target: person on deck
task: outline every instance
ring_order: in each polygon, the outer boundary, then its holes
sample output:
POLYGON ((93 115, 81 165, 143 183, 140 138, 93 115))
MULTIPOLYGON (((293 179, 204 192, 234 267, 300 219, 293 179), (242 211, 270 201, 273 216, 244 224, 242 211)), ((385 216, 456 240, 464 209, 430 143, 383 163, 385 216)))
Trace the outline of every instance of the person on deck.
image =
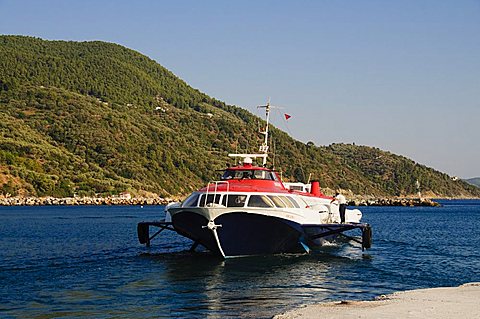
POLYGON ((337 201, 339 205, 339 208, 341 223, 345 223, 345 213, 347 204, 345 196, 343 196, 338 190, 331 202, 331 203, 335 203, 333 202, 337 201))

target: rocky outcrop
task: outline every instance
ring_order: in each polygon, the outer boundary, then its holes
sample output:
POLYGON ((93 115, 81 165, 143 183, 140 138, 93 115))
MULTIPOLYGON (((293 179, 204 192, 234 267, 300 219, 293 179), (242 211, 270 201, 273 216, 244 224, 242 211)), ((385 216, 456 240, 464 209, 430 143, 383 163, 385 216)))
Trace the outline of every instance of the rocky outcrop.
POLYGON ((136 197, 132 198, 110 197, 69 197, 65 198, 45 197, 4 197, 0 199, 0 206, 36 206, 59 205, 165 205, 176 200, 171 198, 151 197, 136 197))

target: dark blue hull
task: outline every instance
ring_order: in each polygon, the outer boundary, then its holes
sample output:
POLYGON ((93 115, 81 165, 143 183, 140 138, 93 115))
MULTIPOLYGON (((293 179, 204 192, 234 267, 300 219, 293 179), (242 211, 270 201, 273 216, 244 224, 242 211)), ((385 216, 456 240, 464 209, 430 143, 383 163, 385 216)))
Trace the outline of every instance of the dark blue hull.
MULTIPOLYGON (((305 253, 309 249, 303 244, 304 232, 300 225, 280 218, 244 212, 235 212, 221 215, 215 219, 215 225, 222 225, 216 229, 220 245, 225 257, 230 257, 256 255, 262 255, 284 253, 305 253)), ((206 218, 194 212, 182 211, 172 216, 173 226, 180 234, 197 242, 213 252, 221 255, 213 231, 205 227, 209 221, 206 218)))
POLYGON ((184 236, 203 246, 214 253, 221 254, 218 248, 218 246, 212 232, 209 229, 205 228, 208 222, 206 218, 196 213, 188 211, 182 211, 172 216, 172 222, 175 229, 179 234, 184 236))
POLYGON ((191 239, 196 243, 202 245, 214 253, 224 257, 230 257, 287 253, 302 253, 309 252, 311 248, 322 246, 325 240, 329 241, 342 234, 347 238, 361 244, 363 249, 370 248, 372 235, 371 227, 367 224, 358 223, 334 224, 299 224, 285 219, 242 211, 226 213, 217 217, 214 221, 214 225, 210 225, 211 229, 207 227, 209 221, 201 214, 189 209, 179 211, 172 215, 173 228, 180 234, 191 239), (342 233, 355 229, 361 231, 361 240, 342 233), (215 232, 219 238, 215 238, 215 232))

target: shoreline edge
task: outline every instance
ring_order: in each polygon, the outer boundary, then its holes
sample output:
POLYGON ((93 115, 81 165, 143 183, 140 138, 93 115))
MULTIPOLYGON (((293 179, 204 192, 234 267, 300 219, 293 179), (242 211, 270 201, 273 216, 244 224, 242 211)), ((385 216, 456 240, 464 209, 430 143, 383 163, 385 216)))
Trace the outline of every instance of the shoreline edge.
POLYGON ((469 319, 480 318, 480 306, 478 306, 478 300, 480 300, 480 282, 474 282, 461 285, 457 287, 447 287, 431 288, 403 291, 380 296, 371 301, 346 301, 328 302, 303 306, 272 317, 275 319, 294 319, 299 318, 303 319, 316 318, 342 319, 365 318, 373 319, 388 318, 434 318, 438 319, 457 318, 469 319))

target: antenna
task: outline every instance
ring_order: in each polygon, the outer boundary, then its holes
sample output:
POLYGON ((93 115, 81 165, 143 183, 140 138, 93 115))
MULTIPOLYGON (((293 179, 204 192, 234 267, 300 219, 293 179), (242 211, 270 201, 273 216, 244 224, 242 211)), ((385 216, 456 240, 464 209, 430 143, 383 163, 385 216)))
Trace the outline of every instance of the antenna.
POLYGON ((275 143, 273 140, 273 146, 272 144, 273 148, 272 146, 273 151, 272 154, 273 152, 272 167, 274 170, 275 168, 275 164, 276 150, 275 143))

